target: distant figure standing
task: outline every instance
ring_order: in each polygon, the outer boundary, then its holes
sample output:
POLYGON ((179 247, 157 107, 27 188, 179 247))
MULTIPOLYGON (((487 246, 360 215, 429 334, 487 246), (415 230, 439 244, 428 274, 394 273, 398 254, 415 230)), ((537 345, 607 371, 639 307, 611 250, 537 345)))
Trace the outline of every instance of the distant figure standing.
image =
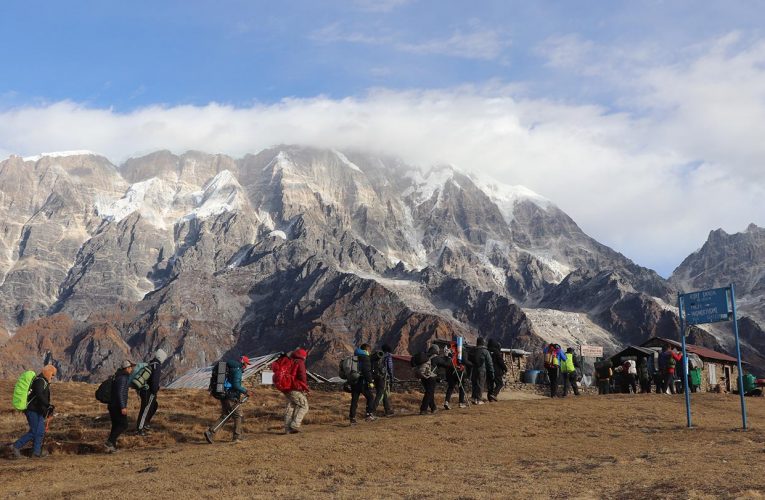
POLYGON ((658 370, 656 380, 656 393, 663 393, 668 390, 666 383, 666 376, 668 354, 668 348, 665 344, 661 349, 661 351, 658 357, 658 370))
POLYGON ((117 451, 117 441, 119 437, 128 427, 127 411, 128 401, 129 377, 134 368, 135 364, 130 360, 126 360, 121 363, 120 369, 116 373, 112 382, 110 402, 108 404, 108 409, 111 421, 111 431, 105 443, 105 448, 107 452, 112 453, 117 451))
POLYGON ((682 355, 678 353, 674 350, 674 347, 670 347, 667 352, 666 363, 666 384, 671 394, 676 394, 675 381, 675 370, 677 363, 682 360, 682 355))
POLYGON ((558 379, 560 366, 562 362, 565 362, 567 358, 561 347, 557 344, 551 343, 543 349, 544 357, 544 365, 547 372, 550 384, 550 397, 553 398, 557 395, 558 379))
POLYGON ((504 377, 508 370, 501 349, 501 344, 497 341, 491 338, 488 342, 488 349, 491 355, 494 371, 494 377, 490 378, 487 378, 487 399, 492 402, 498 401, 497 397, 504 385, 504 377))
POLYGON ((649 372, 647 358, 643 357, 639 359, 638 370, 638 377, 640 384, 641 389, 641 393, 651 393, 651 380, 649 372))
POLYGON ((485 345, 485 341, 481 336, 477 340, 477 345, 473 352, 472 387, 472 402, 477 405, 484 404, 483 395, 486 379, 493 379, 495 375, 493 363, 491 355, 485 345))
POLYGON ((579 366, 573 348, 569 347, 566 353, 566 360, 560 364, 560 368, 564 383, 562 396, 566 398, 568 391, 569 384, 570 385, 575 396, 579 396, 579 390, 577 384, 577 375, 576 368, 579 366))
POLYGON ((623 375, 625 378, 626 391, 624 392, 630 393, 637 394, 637 372, 636 361, 628 359, 624 361, 623 368, 623 375))
POLYGON ((596 372, 598 384, 598 390, 600 395, 606 395, 610 393, 610 388, 611 380, 613 373, 610 360, 606 360, 599 363, 596 367, 596 372))

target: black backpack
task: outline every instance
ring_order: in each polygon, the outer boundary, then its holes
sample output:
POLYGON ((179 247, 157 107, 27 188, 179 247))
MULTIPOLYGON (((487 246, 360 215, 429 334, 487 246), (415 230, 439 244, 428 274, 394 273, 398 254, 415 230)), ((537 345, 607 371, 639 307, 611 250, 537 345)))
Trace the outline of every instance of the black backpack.
POLYGON ((425 352, 418 352, 412 357, 411 362, 411 366, 415 367, 423 365, 429 361, 429 357, 427 353, 425 352))
POLYGON ((112 388, 115 377, 116 376, 112 375, 100 384, 95 392, 95 398, 100 402, 104 404, 110 404, 111 400, 112 388))
POLYGON ((217 399, 222 400, 226 399, 228 390, 226 382, 229 376, 228 362, 224 361, 218 361, 213 367, 209 384, 209 391, 212 396, 217 399))

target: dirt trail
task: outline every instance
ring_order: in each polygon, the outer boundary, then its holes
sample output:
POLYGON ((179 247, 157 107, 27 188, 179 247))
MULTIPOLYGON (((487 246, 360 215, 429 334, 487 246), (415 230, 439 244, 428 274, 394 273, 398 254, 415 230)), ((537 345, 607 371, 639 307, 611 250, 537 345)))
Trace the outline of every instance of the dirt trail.
MULTIPOLYGON (((203 390, 162 391, 154 433, 146 439, 127 434, 121 439, 122 451, 112 455, 102 454, 100 446, 108 432, 108 420, 93 399, 94 385, 58 383, 51 388, 59 416, 52 425, 49 440, 54 455, 46 459, 0 460, 0 498, 40 498, 42 486, 46 496, 69 498, 146 495, 164 498, 181 494, 197 497, 290 498, 533 498, 562 497, 597 498, 765 498, 765 398, 747 399, 751 430, 742 433, 738 398, 730 395, 706 394, 693 395, 694 429, 686 429, 683 396, 645 395, 580 396, 563 399, 513 399, 461 410, 440 411, 434 416, 415 415, 419 394, 395 394, 398 416, 349 427, 345 421, 349 396, 343 393, 312 393, 311 408, 302 434, 280 435, 283 397, 271 389, 257 389, 254 403, 246 407, 246 443, 205 445, 201 433, 215 416, 216 407, 203 390)), ((8 409, 10 383, 0 383, 0 442, 9 442, 25 431, 24 418, 8 409)), ((229 430, 218 433, 219 440, 230 439, 229 430)))

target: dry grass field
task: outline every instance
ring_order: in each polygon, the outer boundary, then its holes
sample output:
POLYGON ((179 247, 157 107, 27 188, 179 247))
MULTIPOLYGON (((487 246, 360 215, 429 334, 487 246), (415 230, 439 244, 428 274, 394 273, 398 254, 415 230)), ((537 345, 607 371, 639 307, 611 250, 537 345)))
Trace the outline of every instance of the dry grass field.
MULTIPOLYGON (((347 425, 348 394, 315 392, 309 397, 311 406, 302 434, 282 436, 283 396, 272 389, 258 388, 254 399, 245 406, 245 444, 232 445, 228 428, 216 435, 220 442, 208 446, 201 433, 216 416, 218 407, 205 391, 188 390, 162 391, 153 433, 144 439, 129 432, 120 439, 121 452, 109 455, 101 451, 109 426, 108 415, 93 397, 94 385, 56 382, 50 390, 58 412, 45 443, 52 455, 44 459, 9 460, 5 445, 0 462, 0 498, 122 498, 139 496, 153 498, 274 498, 756 498, 765 498, 765 398, 747 399, 750 431, 742 432, 738 396, 714 394, 693 395, 694 429, 686 429, 683 396, 643 395, 584 396, 553 400, 512 394, 498 403, 419 416, 416 411, 420 394, 395 394, 397 416, 351 427, 347 425)), ((10 409, 11 382, 0 382, 0 443, 8 444, 26 430, 24 416, 10 409)), ((131 392, 131 418, 137 413, 136 399, 131 392)))

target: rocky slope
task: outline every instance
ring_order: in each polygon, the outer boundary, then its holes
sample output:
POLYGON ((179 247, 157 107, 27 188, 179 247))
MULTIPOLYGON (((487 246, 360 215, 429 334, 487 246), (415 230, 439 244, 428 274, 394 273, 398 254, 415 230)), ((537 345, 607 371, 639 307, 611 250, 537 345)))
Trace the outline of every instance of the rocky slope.
POLYGON ((97 379, 112 371, 124 357, 141 358, 160 346, 172 353, 165 370, 168 378, 228 355, 243 352, 257 354, 290 349, 299 344, 310 348, 309 366, 333 376, 337 360, 359 342, 389 343, 401 354, 421 350, 431 339, 463 335, 472 340, 479 334, 501 340, 505 346, 535 349, 554 332, 525 312, 538 308, 584 314, 588 321, 566 314, 577 325, 578 339, 609 333, 611 346, 641 341, 653 334, 672 336, 676 316, 665 304, 674 294, 673 285, 591 238, 551 202, 521 187, 500 186, 467 176, 449 165, 420 169, 386 157, 284 145, 238 159, 192 151, 179 156, 163 151, 130 160, 119 168, 93 153, 60 154, 24 159, 14 156, 0 164, 0 327, 14 335, 0 346, 0 377, 34 364, 47 349, 61 362, 63 378, 97 379))

